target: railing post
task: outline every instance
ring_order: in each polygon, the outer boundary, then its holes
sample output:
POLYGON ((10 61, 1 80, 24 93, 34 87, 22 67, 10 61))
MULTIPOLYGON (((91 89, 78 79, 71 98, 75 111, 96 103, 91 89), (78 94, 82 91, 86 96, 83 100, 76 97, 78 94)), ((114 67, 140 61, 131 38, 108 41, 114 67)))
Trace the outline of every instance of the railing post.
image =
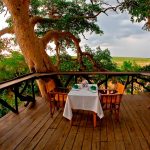
POLYGON ((34 85, 34 79, 32 79, 31 82, 32 94, 34 100, 35 102, 35 98, 34 85))
POLYGON ((77 83, 77 76, 75 75, 74 79, 75 77, 75 83, 77 83))
POLYGON ((105 88, 106 90, 108 86, 108 75, 104 76, 106 77, 105 88))
POLYGON ((133 96, 133 92, 134 88, 132 87, 134 87, 133 83, 134 81, 134 77, 132 75, 131 84, 131 93, 133 96))
POLYGON ((14 88, 15 98, 15 106, 17 114, 18 112, 18 106, 17 93, 19 93, 19 88, 18 90, 17 84, 14 88))

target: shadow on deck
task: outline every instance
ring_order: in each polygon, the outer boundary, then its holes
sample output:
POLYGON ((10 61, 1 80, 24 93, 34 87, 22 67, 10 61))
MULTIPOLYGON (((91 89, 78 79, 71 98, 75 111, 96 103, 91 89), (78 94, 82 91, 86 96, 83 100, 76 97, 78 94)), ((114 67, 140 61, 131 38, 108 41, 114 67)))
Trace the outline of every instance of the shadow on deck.
POLYGON ((125 149, 130 150, 134 149, 139 150, 150 150, 150 109, 146 106, 150 105, 150 94, 143 94, 139 95, 125 95, 122 100, 121 107, 120 122, 116 123, 112 115, 108 112, 105 113, 105 117, 101 120, 97 119, 97 127, 93 129, 92 115, 82 111, 77 111, 74 117, 73 126, 71 126, 69 121, 62 117, 62 111, 56 112, 53 118, 50 117, 48 104, 38 96, 36 105, 33 109, 21 107, 18 115, 11 113, 11 112, 2 118, 0 120, 0 150, 10 150, 14 149, 16 150, 21 149, 19 150, 28 149, 26 150, 34 149, 38 149, 40 150, 45 149, 52 150, 56 149, 71 150, 71 149, 76 150, 82 149, 91 150, 102 150, 106 149, 113 150, 120 150, 125 149))

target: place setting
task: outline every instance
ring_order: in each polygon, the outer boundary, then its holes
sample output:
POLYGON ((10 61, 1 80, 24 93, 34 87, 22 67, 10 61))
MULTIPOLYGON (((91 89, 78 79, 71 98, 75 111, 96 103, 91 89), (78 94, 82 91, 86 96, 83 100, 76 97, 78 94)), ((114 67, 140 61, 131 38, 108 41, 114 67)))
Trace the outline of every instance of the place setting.
POLYGON ((94 93, 98 92, 97 91, 97 87, 94 85, 93 85, 89 87, 89 91, 93 92, 94 93))
POLYGON ((81 88, 78 84, 74 84, 72 88, 73 91, 77 91, 81 89, 81 88))
POLYGON ((98 88, 97 89, 97 85, 95 84, 89 84, 87 80, 83 80, 80 84, 74 84, 72 87, 72 91, 80 91, 78 90, 85 91, 89 91, 93 93, 96 93, 98 88))

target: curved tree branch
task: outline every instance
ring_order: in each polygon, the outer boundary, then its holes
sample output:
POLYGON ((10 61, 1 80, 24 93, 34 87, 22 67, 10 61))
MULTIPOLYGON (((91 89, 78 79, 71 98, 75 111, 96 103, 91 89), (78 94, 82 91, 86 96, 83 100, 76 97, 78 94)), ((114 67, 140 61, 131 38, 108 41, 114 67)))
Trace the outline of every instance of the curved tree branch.
POLYGON ((77 49, 78 61, 78 63, 82 65, 81 67, 83 67, 81 69, 85 70, 86 68, 86 67, 83 62, 82 60, 83 56, 87 56, 92 63, 96 71, 106 71, 106 70, 101 68, 101 66, 97 64, 93 57, 93 55, 87 52, 82 52, 82 51, 79 44, 80 42, 81 41, 72 34, 73 33, 67 32, 63 32, 62 34, 65 39, 67 38, 65 37, 68 37, 73 40, 75 45, 77 49))
POLYGON ((60 36, 62 32, 55 30, 51 30, 49 31, 43 36, 42 40, 45 47, 46 47, 49 42, 51 41, 58 42, 56 41, 60 40, 61 36, 60 36))
POLYGON ((106 71, 106 69, 101 68, 101 66, 97 64, 93 57, 93 55, 87 52, 82 52, 82 56, 87 56, 92 63, 95 70, 96 71, 106 71))
POLYGON ((77 60, 80 65, 81 63, 81 70, 85 70, 86 68, 86 67, 83 62, 82 60, 83 56, 87 56, 92 63, 95 69, 95 70, 100 71, 107 71, 103 69, 102 69, 100 65, 99 66, 93 58, 93 55, 87 52, 82 52, 82 51, 79 44, 80 42, 80 40, 73 35, 73 34, 69 32, 54 31, 50 31, 46 33, 42 40, 43 40, 43 42, 46 48, 46 44, 47 45, 49 41, 53 40, 55 42, 56 46, 56 51, 58 60, 59 62, 59 56, 58 56, 59 54, 58 49, 59 45, 58 44, 61 39, 66 40, 67 44, 71 42, 71 40, 73 41, 77 50, 77 56, 78 60, 77 60))
MULTIPOLYGON (((43 18, 39 16, 31 16, 30 21, 33 26, 37 23, 51 23, 51 21, 55 21, 60 19, 63 17, 61 16, 57 16, 49 15, 49 18, 43 18)), ((111 6, 110 6, 106 8, 101 9, 101 10, 94 15, 94 14, 86 16, 86 15, 77 16, 73 16, 72 18, 77 19, 84 19, 82 18, 87 19, 91 19, 95 18, 102 13, 105 13, 107 16, 106 12, 109 10, 111 10, 116 11, 118 7, 119 7, 123 4, 120 4, 115 7, 111 6)))
POLYGON ((9 27, 5 28, 1 30, 0 31, 0 36, 4 35, 5 34, 14 34, 14 30, 13 27, 9 27))
POLYGON ((120 4, 115 7, 111 6, 107 8, 105 8, 101 10, 94 15, 89 16, 91 15, 87 16, 76 16, 73 18, 81 18, 90 19, 95 18, 102 13, 107 14, 105 13, 109 10, 117 11, 117 8, 121 6, 123 4, 120 4))

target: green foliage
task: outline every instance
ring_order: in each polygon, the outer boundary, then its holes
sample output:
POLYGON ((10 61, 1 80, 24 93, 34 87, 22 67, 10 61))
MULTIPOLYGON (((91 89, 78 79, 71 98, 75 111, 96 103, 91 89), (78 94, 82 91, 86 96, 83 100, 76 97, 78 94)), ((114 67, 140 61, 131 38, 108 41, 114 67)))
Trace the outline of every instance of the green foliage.
POLYGON ((28 67, 27 66, 24 60, 23 55, 16 51, 15 51, 11 53, 12 54, 8 56, 3 58, 0 63, 0 70, 3 70, 0 73, 0 81, 2 81, 14 78, 15 77, 20 76, 20 75, 29 73, 28 67))
POLYGON ((94 58, 96 62, 101 64, 102 66, 102 68, 112 71, 115 71, 116 69, 116 64, 112 62, 112 58, 110 54, 110 51, 108 49, 102 50, 101 50, 99 46, 96 50, 96 55, 95 53, 94 58))
POLYGON ((30 13, 33 15, 38 15, 36 14, 43 15, 45 14, 46 13, 42 11, 44 10, 39 8, 43 5, 44 1, 40 0, 31 0, 30 7, 30 13))
POLYGON ((60 63, 61 61, 60 67, 60 71, 78 71, 79 65, 74 61, 70 55, 66 54, 62 54, 60 57, 60 63))
POLYGON ((1 105, 0 106, 0 118, 7 114, 9 111, 8 109, 1 105))
POLYGON ((131 15, 131 21, 134 22, 140 22, 144 20, 145 21, 150 15, 150 0, 124 0, 122 7, 120 7, 120 10, 123 11, 126 9, 128 10, 131 15))
MULTIPOLYGON (((9 92, 6 90, 2 91, 0 93, 0 98, 7 102, 8 103, 12 106, 15 106, 15 103, 12 103, 12 97, 10 97, 9 92)), ((0 118, 9 112, 9 109, 5 107, 2 105, 0 105, 0 118)))
POLYGON ((141 69, 140 67, 140 71, 149 71, 150 73, 150 65, 145 65, 147 66, 143 66, 141 69))
POLYGON ((139 71, 141 67, 134 62, 128 61, 124 61, 122 67, 121 65, 121 70, 124 71, 131 71, 138 72, 139 71))
POLYGON ((95 14, 93 13, 97 13, 101 10, 101 6, 100 5, 87 3, 84 1, 79 0, 75 1, 59 0, 45 1, 47 0, 32 0, 31 2, 30 13, 34 15, 39 15, 45 18, 45 24, 43 25, 39 24, 37 27, 37 34, 38 32, 41 36, 42 32, 43 34, 48 30, 55 30, 68 31, 72 33, 77 36, 81 33, 88 32, 88 31, 93 32, 95 32, 96 34, 100 34, 104 33, 100 30, 100 28, 96 23, 97 20, 94 18, 95 19, 90 19, 86 16, 91 16, 95 14), (55 13, 60 17, 59 19, 55 19, 49 18, 50 15, 53 9, 55 9, 55 13))
POLYGON ((0 14, 4 12, 5 10, 4 6, 2 1, 0 1, 0 14))
MULTIPOLYGON (((112 71, 116 70, 116 64, 112 62, 112 58, 110 54, 110 51, 107 49, 103 50, 99 48, 101 47, 97 47, 94 51, 94 48, 93 50, 89 47, 86 45, 85 46, 85 51, 88 52, 94 56, 93 58, 94 60, 102 70, 102 68, 105 69, 112 71)), ((87 66, 88 70, 88 71, 92 71, 93 69, 93 65, 85 56, 83 60, 83 61, 86 66, 87 66)))
MULTIPOLYGON (((89 46, 85 45, 85 52, 87 52, 91 54, 92 56, 93 54, 93 59, 97 64, 100 68, 98 69, 103 69, 101 68, 107 69, 113 71, 117 69, 116 64, 112 62, 112 57, 110 55, 110 51, 107 49, 103 50, 102 51, 99 47, 95 49, 91 49, 89 46)), ((75 59, 77 58, 75 57, 73 57, 66 53, 64 53, 60 55, 60 71, 79 71, 80 66, 75 59)), ((90 61, 88 57, 84 56, 83 58, 83 62, 86 67, 87 70, 84 71, 93 71, 93 67, 94 67, 92 62, 90 61)), ((51 58, 54 65, 56 62, 56 56, 52 56, 51 58)))
MULTIPOLYGON (((24 60, 23 55, 19 52, 14 51, 8 56, 7 57, 5 56, 2 57, 0 63, 0 82, 5 81, 11 79, 13 79, 15 77, 21 76, 21 75, 29 73, 29 71, 27 66, 24 60)), ((8 89, 0 92, 0 98, 7 102, 9 104, 13 107, 15 106, 14 95, 11 91, 12 90, 8 89)), ((0 117, 1 117, 8 113, 9 111, 10 110, 6 108, 2 105, 0 105, 0 117)), ((26 90, 23 94, 31 94, 31 85, 28 86, 26 90)), ((35 82, 34 88, 34 92, 37 93, 38 93, 38 89, 36 84, 35 82)), ((22 84, 20 87, 21 90, 25 85, 22 84)), ((20 106, 21 102, 21 101, 18 101, 20 106)))
MULTIPOLYGON (((79 64, 75 63, 77 62, 72 58, 73 57, 68 54, 64 53, 65 54, 61 54, 60 57, 60 66, 59 67, 60 71, 78 71, 79 70, 78 67, 79 69, 79 64)), ((56 62, 56 56, 54 56, 52 57, 51 58, 54 65, 56 62)))

